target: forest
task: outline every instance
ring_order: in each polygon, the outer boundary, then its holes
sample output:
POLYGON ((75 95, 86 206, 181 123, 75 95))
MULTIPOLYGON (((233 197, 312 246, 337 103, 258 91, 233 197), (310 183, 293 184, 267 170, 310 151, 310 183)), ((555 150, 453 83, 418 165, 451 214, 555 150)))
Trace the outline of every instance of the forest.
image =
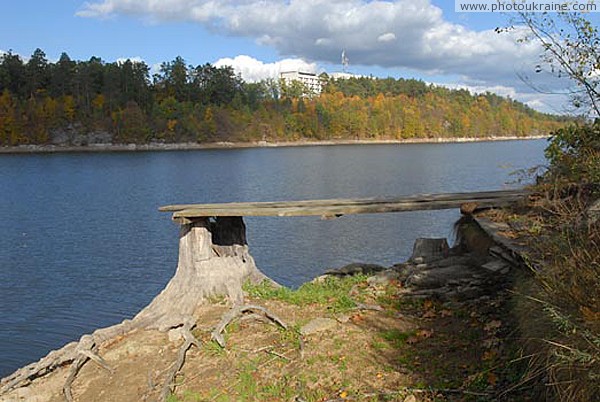
POLYGON ((360 77, 333 80, 322 73, 323 91, 319 94, 311 93, 299 82, 287 83, 281 80, 267 80, 256 83, 244 82, 231 67, 216 67, 208 63, 196 66, 188 65, 181 56, 162 64, 154 75, 147 63, 130 60, 108 63, 94 56, 87 61, 74 61, 64 52, 56 62, 49 62, 42 49, 36 49, 26 62, 18 55, 10 52, 0 55, 0 147, 34 144, 86 145, 78 134, 99 133, 97 142, 125 144, 237 141, 243 142, 353 139, 351 140, 510 136, 524 136, 546 134, 564 125, 566 118, 537 112, 522 103, 490 93, 474 95, 465 90, 453 90, 411 79, 360 77))

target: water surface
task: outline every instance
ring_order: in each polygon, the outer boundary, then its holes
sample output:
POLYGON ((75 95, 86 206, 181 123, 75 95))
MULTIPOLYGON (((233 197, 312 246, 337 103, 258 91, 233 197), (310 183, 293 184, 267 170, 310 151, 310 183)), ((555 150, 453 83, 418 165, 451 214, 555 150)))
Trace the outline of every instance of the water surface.
MULTIPOLYGON (((149 302, 164 286, 176 269, 178 228, 168 214, 157 212, 158 206, 176 203, 289 200, 410 195, 420 193, 475 191, 507 188, 511 172, 543 163, 544 140, 452 144, 358 145, 135 153, 0 155, 0 377, 99 327, 110 325, 132 316, 149 302)), ((246 219, 251 252, 261 270, 279 282, 289 286, 297 286, 330 268, 358 261, 390 265, 408 258, 416 237, 449 237, 459 212, 448 210, 350 216, 324 221, 314 217, 255 217, 246 219)))

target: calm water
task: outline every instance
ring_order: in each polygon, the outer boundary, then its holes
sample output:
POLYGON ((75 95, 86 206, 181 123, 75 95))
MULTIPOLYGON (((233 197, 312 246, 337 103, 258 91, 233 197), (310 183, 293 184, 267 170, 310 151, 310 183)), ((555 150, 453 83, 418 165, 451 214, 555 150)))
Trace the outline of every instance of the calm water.
MULTIPOLYGON (((415 193, 468 191, 506 188, 513 170, 543 164, 544 140, 515 142, 305 147, 173 152, 38 155, 0 155, 0 377, 99 327, 116 323, 135 314, 161 290, 176 269, 178 229, 167 214, 157 212, 158 206, 173 203, 291 200, 322 198, 390 196, 415 193)), ((408 258, 416 237, 451 237, 452 224, 458 217, 457 210, 348 216, 333 221, 322 221, 317 218, 246 218, 251 251, 262 271, 284 285, 296 286, 322 273, 325 269, 359 261, 390 265, 408 258)))

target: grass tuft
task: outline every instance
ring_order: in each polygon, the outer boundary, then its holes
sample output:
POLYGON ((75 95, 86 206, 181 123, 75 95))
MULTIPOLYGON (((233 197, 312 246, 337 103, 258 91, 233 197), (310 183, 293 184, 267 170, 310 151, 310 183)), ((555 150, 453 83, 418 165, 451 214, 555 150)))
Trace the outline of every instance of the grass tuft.
POLYGON ((346 312, 356 307, 356 303, 352 299, 349 294, 354 286, 365 282, 367 277, 363 275, 357 275, 340 278, 336 277, 326 277, 319 281, 315 281, 304 284, 296 290, 285 287, 277 287, 268 281, 264 281, 258 284, 246 283, 244 286, 244 290, 250 297, 265 300, 277 300, 295 305, 304 306, 313 304, 326 305, 334 312, 346 312))

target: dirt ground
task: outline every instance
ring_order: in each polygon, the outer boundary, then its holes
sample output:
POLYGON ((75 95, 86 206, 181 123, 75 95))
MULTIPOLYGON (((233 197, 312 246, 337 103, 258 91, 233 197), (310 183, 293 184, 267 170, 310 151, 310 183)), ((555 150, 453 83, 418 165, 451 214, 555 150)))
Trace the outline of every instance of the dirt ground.
MULTIPOLYGON (((168 401, 384 401, 513 400, 514 394, 503 393, 503 385, 519 370, 508 363, 519 358, 503 340, 510 335, 510 326, 503 313, 506 295, 502 293, 463 303, 445 303, 408 297, 400 282, 392 281, 382 284, 369 283, 366 279, 356 282, 349 293, 362 307, 334 308, 336 300, 321 300, 317 302, 293 303, 251 293, 246 297, 248 303, 264 306, 288 324, 288 329, 283 329, 268 320, 250 315, 230 323, 225 332, 226 348, 210 340, 211 333, 229 307, 223 302, 216 301, 197 311, 197 325, 193 332, 201 342, 201 347, 192 346, 187 353, 185 363, 175 380, 174 393, 168 401), (324 324, 307 331, 316 322, 324 324)), ((174 363, 183 340, 155 331, 136 331, 102 346, 99 351, 113 371, 109 371, 90 361, 82 369, 72 386, 74 401, 157 401, 163 387, 167 371, 174 363)), ((69 371, 68 366, 1 397, 0 401, 64 401, 62 388, 69 371)), ((518 400, 528 400, 522 393, 518 400)))

